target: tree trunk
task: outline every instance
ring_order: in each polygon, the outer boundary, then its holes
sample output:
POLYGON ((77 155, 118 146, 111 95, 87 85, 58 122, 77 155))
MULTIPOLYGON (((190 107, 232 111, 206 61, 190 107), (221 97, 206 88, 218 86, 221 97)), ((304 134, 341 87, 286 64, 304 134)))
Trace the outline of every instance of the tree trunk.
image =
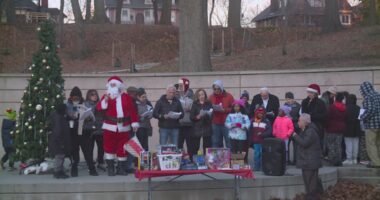
POLYGON ((341 27, 342 26, 340 22, 339 13, 338 0, 330 0, 325 2, 325 17, 323 31, 326 33, 338 31, 341 27))
POLYGON ((15 17, 15 9, 14 0, 5 0, 4 4, 5 12, 7 20, 7 23, 12 24, 14 24, 16 20, 15 17))
POLYGON ((376 7, 377 9, 376 4, 376 0, 369 0, 369 25, 376 25, 377 23, 377 18, 376 7))
POLYGON ((211 65, 208 38, 207 13, 207 1, 203 0, 194 0, 190 1, 186 0, 179 1, 181 13, 179 31, 179 38, 180 42, 179 47, 179 70, 182 72, 190 72, 211 71, 211 65))
POLYGON ((212 27, 212 16, 214 11, 215 5, 215 0, 212 0, 211 11, 210 9, 209 20, 209 26, 212 27))
MULTIPOLYGON (((284 18, 281 21, 281 31, 282 49, 282 56, 287 55, 287 40, 288 22, 288 9, 287 11, 288 5, 285 5, 285 0, 281 0, 281 4, 286 6, 281 7, 284 14, 284 18)), ((289 1, 286 2, 289 3, 289 1)))
POLYGON ((87 22, 91 20, 91 4, 92 0, 86 0, 86 12, 85 19, 87 22))
POLYGON ((105 11, 105 7, 104 0, 94 0, 94 8, 95 6, 93 21, 95 23, 105 23, 109 22, 109 21, 106 15, 105 11))
POLYGON ((116 16, 115 23, 117 24, 121 24, 121 17, 123 4, 123 0, 117 0, 116 11, 116 16))
POLYGON ((241 0, 229 0, 228 17, 228 27, 231 28, 241 28, 241 0))
POLYGON ((154 24, 159 24, 158 15, 158 1, 156 0, 152 0, 153 8, 153 14, 154 20, 154 24))
POLYGON ((162 8, 161 12, 162 11, 161 15, 160 24, 165 25, 171 25, 171 15, 172 5, 172 1, 170 0, 162 0, 162 8))
POLYGON ((82 59, 86 57, 88 52, 87 51, 87 47, 85 39, 84 21, 82 15, 82 14, 78 0, 71 0, 72 8, 75 19, 76 30, 78 38, 78 44, 77 42, 78 48, 77 57, 80 59, 82 59))
POLYGON ((59 18, 58 35, 59 35, 58 38, 58 43, 61 49, 63 46, 63 26, 64 20, 63 16, 64 4, 64 0, 60 0, 60 9, 59 18))

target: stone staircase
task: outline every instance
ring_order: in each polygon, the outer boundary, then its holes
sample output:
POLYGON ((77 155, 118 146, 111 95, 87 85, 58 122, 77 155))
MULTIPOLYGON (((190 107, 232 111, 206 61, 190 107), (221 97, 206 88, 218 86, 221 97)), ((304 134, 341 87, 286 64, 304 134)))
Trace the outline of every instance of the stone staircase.
POLYGON ((357 167, 359 166, 354 166, 352 167, 342 167, 338 168, 338 179, 340 180, 344 180, 358 182, 371 184, 376 185, 380 185, 380 169, 367 168, 363 166, 357 167))

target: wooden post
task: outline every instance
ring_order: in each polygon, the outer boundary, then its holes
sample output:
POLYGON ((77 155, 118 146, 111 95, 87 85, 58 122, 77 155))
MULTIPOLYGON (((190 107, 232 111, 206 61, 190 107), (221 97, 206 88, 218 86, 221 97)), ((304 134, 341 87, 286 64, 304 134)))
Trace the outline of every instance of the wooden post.
POLYGON ((112 44, 112 61, 111 61, 113 68, 114 66, 115 62, 114 64, 115 58, 115 46, 114 42, 115 42, 113 39, 112 44))
POLYGON ((130 72, 133 73, 135 72, 135 45, 133 42, 131 45, 131 59, 130 72))
POLYGON ((214 30, 215 29, 211 28, 211 52, 214 52, 214 30))
POLYGON ((233 28, 231 28, 230 31, 230 35, 231 39, 230 44, 231 42, 230 47, 231 45, 230 49, 231 55, 233 54, 234 44, 234 39, 233 28))
POLYGON ((225 51, 225 47, 224 38, 225 40, 224 35, 224 30, 222 27, 222 52, 224 55, 225 51))
POLYGON ((242 28, 244 29, 243 34, 242 44, 242 48, 246 47, 245 46, 245 42, 246 32, 246 28, 242 28))
POLYGON ((26 49, 24 45, 23 50, 23 59, 25 66, 27 66, 26 59, 26 49))

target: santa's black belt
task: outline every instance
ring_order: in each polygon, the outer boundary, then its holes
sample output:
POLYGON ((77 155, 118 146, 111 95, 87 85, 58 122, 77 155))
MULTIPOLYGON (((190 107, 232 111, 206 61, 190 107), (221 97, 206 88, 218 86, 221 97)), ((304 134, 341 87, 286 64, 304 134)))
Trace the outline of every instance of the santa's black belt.
POLYGON ((124 123, 130 121, 130 117, 117 118, 108 116, 107 117, 106 115, 105 120, 107 120, 118 123, 124 123))

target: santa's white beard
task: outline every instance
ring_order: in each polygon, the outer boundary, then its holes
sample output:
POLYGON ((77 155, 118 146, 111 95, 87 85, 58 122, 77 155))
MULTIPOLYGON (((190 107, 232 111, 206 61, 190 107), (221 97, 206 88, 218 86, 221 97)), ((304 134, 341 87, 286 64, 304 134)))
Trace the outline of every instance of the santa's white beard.
POLYGON ((107 92, 111 99, 113 99, 117 98, 120 94, 119 88, 115 87, 109 87, 107 90, 107 92))

